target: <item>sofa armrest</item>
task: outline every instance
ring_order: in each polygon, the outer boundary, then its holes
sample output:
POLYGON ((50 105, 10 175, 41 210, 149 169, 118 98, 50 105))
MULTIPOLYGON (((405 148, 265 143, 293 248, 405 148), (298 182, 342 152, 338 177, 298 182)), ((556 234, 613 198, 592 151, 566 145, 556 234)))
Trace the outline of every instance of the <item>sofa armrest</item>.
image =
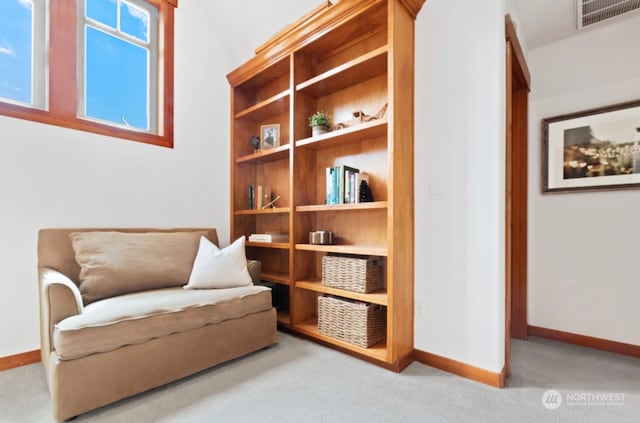
POLYGON ((70 316, 81 314, 83 309, 83 305, 80 290, 72 280, 62 273, 50 268, 39 268, 39 284, 40 306, 41 310, 40 315, 41 320, 40 324, 41 340, 41 358, 46 367, 52 348, 52 343, 54 327, 57 323, 70 316))
POLYGON ((261 262, 256 260, 247 260, 247 267, 252 280, 254 285, 256 285, 260 284, 261 280, 261 262))

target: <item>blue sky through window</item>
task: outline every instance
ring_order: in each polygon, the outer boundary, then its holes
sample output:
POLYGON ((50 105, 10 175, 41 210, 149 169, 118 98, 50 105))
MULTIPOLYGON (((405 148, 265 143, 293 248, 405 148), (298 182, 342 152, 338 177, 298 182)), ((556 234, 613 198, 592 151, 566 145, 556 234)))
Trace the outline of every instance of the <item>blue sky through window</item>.
POLYGON ((86 0, 86 16, 92 19, 111 27, 115 29, 117 28, 117 4, 115 0, 86 0))
POLYGON ((27 0, 2 0, 2 6, 0 14, 0 97, 29 104, 33 103, 32 88, 32 68, 33 30, 32 26, 33 4, 27 0))
MULTIPOLYGON (((148 102, 148 86, 149 50, 145 47, 137 45, 113 34, 106 33, 89 25, 85 29, 86 40, 85 63, 86 68, 85 83, 85 110, 86 116, 140 129, 149 129, 148 102)), ((86 15, 91 19, 145 42, 148 40, 149 16, 147 12, 140 8, 123 1, 109 0, 86 0, 86 15)))
POLYGON ((126 33, 145 42, 148 41, 149 16, 147 12, 139 8, 122 1, 121 6, 121 28, 122 32, 126 33))
POLYGON ((86 40, 87 49, 86 54, 86 112, 87 116, 142 129, 148 129, 147 102, 147 73, 148 51, 142 48, 90 27, 87 27, 86 40))

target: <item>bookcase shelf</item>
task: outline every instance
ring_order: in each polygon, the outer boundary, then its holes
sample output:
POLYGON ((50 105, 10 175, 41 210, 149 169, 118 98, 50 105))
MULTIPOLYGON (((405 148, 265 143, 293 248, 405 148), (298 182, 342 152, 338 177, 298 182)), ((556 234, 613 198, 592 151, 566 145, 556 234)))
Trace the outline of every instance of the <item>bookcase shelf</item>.
POLYGON ((305 289, 321 293, 338 296, 351 299, 385 306, 388 304, 387 299, 387 294, 386 290, 381 290, 371 293, 361 293, 323 286, 321 281, 305 281, 301 280, 294 283, 297 288, 305 289))
POLYGON ((315 97, 326 96, 382 74, 387 71, 387 54, 388 50, 387 46, 383 46, 317 76, 300 84, 296 87, 297 91, 315 97))
POLYGON ((235 159, 235 163, 238 164, 244 163, 247 164, 254 164, 265 163, 284 159, 288 158, 289 154, 290 146, 287 144, 276 147, 272 149, 259 151, 251 154, 239 157, 235 159))
POLYGON ((357 245, 327 245, 305 244, 296 244, 294 249, 301 251, 309 251, 341 254, 364 255, 383 256, 387 256, 387 247, 357 245))
POLYGON ((315 212, 329 212, 352 211, 356 211, 376 209, 385 209, 389 206, 387 201, 380 201, 376 202, 370 202, 349 204, 327 205, 300 205, 295 208, 296 212, 304 213, 315 212))
POLYGON ((284 249, 288 250, 290 248, 290 244, 288 243, 263 242, 262 242, 246 241, 244 246, 251 247, 271 248, 274 249, 284 249))
POLYGON ((290 279, 288 274, 274 272, 262 271, 261 274, 261 279, 271 282, 276 283, 283 285, 290 285, 290 279))
POLYGON ((289 242, 279 243, 246 242, 247 257, 262 261, 262 280, 287 286, 289 303, 285 310, 279 310, 277 319, 280 326, 316 341, 397 371, 410 363, 413 352, 413 266, 414 254, 413 187, 414 145, 413 132, 414 88, 413 83, 414 51, 414 21, 425 0, 344 0, 333 4, 329 2, 285 29, 257 49, 255 56, 227 75, 231 90, 231 239, 256 233, 289 233, 289 242), (382 306, 386 315, 386 339, 370 348, 362 348, 320 333, 318 329, 318 298, 325 295, 382 306), (364 294, 323 286, 321 282, 323 257, 331 254, 378 257, 384 265, 384 290, 364 294), (361 174, 366 174, 374 202, 326 205, 327 194, 338 193, 352 194, 361 174), (279 147, 254 153, 250 141, 266 125, 280 125, 279 147), (249 186, 269 188, 270 192, 281 197, 274 209, 249 210, 249 186), (310 137, 309 117, 319 111, 327 112, 333 125, 343 123, 345 128, 310 137), (333 231, 335 245, 308 244, 309 233, 318 230, 333 231), (386 110, 379 118, 363 119, 362 115, 376 116, 379 110, 386 110), (331 169, 338 169, 340 177, 332 179, 331 169))
MULTIPOLYGON (((275 61, 271 61, 266 67, 264 63, 258 65, 259 69, 252 69, 248 72, 244 72, 234 83, 233 101, 232 104, 233 116, 237 119, 244 116, 251 115, 254 111, 262 109, 268 109, 269 104, 276 103, 279 97, 283 98, 290 93, 289 79, 290 71, 289 61, 287 57, 283 57, 275 61)), ((278 114, 277 110, 272 110, 273 114, 278 114)))
POLYGON ((311 319, 295 325, 296 330, 303 334, 319 340, 327 344, 332 344, 349 351, 381 361, 388 361, 388 353, 385 340, 368 348, 364 348, 321 334, 318 330, 318 325, 317 320, 311 319))
POLYGON ((248 210, 237 210, 233 212, 237 216, 260 215, 286 214, 290 213, 290 207, 281 207, 279 208, 256 209, 248 210))
POLYGON ((257 122, 265 119, 271 116, 285 113, 289 111, 290 90, 287 90, 246 109, 234 115, 236 119, 250 119, 257 122))
POLYGON ((302 149, 306 148, 315 149, 323 149, 340 144, 346 144, 352 142, 360 142, 365 139, 387 136, 388 123, 386 118, 385 118, 363 123, 359 125, 339 130, 335 130, 319 136, 306 138, 296 141, 296 147, 302 149))
POLYGON ((290 316, 288 310, 279 310, 277 313, 277 321, 280 326, 289 327, 290 327, 290 316))

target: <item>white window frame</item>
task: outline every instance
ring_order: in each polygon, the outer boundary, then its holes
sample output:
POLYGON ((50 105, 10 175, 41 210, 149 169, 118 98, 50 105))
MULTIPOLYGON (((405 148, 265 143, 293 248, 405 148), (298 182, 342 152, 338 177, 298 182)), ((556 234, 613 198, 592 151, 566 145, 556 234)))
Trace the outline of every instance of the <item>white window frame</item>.
POLYGON ((116 0, 117 16, 117 28, 112 28, 86 16, 86 0, 78 0, 78 47, 77 56, 78 78, 78 117, 84 119, 129 130, 159 135, 161 131, 158 125, 160 105, 158 92, 159 82, 159 38, 158 23, 159 15, 157 7, 144 0, 116 0), (90 26, 95 29, 145 49, 149 51, 149 59, 147 71, 148 82, 147 93, 147 107, 148 125, 146 129, 141 129, 118 123, 87 116, 85 100, 86 94, 86 63, 85 59, 86 45, 86 26, 90 26), (120 7, 121 3, 127 3, 146 11, 149 15, 148 41, 143 41, 120 30, 120 7))
POLYGON ((1 102, 39 109, 46 110, 48 105, 47 99, 48 87, 48 65, 47 61, 48 51, 48 9, 48 1, 44 0, 28 0, 32 5, 32 39, 31 52, 32 56, 31 65, 31 102, 24 102, 4 97, 0 97, 1 102))

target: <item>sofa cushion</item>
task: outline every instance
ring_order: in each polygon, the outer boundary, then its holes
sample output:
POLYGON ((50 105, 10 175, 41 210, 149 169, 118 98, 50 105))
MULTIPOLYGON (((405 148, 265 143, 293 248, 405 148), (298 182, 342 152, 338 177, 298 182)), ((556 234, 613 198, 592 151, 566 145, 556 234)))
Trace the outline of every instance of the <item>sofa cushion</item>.
POLYGON ((221 250, 214 244, 204 237, 201 237, 198 251, 194 261, 193 268, 188 283, 184 288, 191 289, 203 289, 228 288, 251 285, 252 280, 247 269, 247 264, 245 250, 244 236, 240 237, 230 245, 221 250))
POLYGON ((101 300, 86 306, 81 314, 66 318, 56 325, 54 331, 54 347, 60 360, 69 360, 97 353, 111 351, 127 345, 140 344, 150 340, 194 329, 232 319, 237 319, 272 308, 270 290, 263 286, 252 286, 211 290, 186 290, 179 287, 133 293, 101 300))
POLYGON ((206 235, 205 231, 159 233, 155 232, 139 233, 129 233, 110 231, 101 232, 74 232, 69 235, 76 259, 81 268, 80 275, 80 291, 85 305, 97 300, 133 292, 183 285, 187 283, 198 247, 200 237, 206 235))

